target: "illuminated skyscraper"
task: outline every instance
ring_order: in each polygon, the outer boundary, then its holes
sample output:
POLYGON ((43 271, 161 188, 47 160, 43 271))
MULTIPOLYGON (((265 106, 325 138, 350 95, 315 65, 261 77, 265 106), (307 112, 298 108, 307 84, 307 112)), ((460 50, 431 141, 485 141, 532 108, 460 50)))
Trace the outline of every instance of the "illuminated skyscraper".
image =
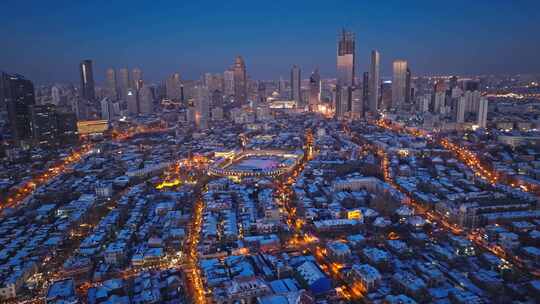
POLYGON ((293 65, 292 69, 291 70, 291 100, 294 100, 299 108, 303 106, 301 96, 301 70, 297 65, 293 65))
POLYGON ((397 60, 393 62, 393 69, 392 92, 392 107, 396 108, 400 108, 404 104, 406 100, 406 89, 407 67, 407 61, 401 60, 397 60))
POLYGON ((355 37, 353 32, 347 32, 344 28, 339 37, 337 52, 337 69, 338 85, 343 86, 353 86, 355 83, 355 66, 356 62, 355 57, 355 37))
POLYGON ((368 92, 369 98, 369 104, 368 102, 369 111, 373 113, 377 113, 378 109, 378 105, 380 97, 379 93, 380 85, 380 55, 378 51, 374 50, 371 53, 371 60, 369 76, 368 80, 369 84, 368 83, 369 94, 368 92))
POLYGON ((320 76, 318 68, 316 68, 312 74, 311 74, 309 82, 309 110, 312 111, 317 111, 318 107, 319 102, 320 104, 321 87, 321 83, 320 76))
POLYGON ((93 73, 92 62, 91 60, 83 60, 80 64, 81 91, 81 98, 88 100, 95 100, 95 93, 93 73))
POLYGON ((343 118, 346 114, 352 110, 352 93, 354 89, 355 81, 355 66, 356 62, 355 57, 355 38, 353 32, 348 32, 343 29, 339 37, 337 49, 337 80, 335 104, 336 117, 343 118))
POLYGON ((118 97, 117 91, 116 76, 115 70, 112 68, 108 68, 106 72, 105 87, 106 85, 107 95, 108 97, 114 100, 118 97))
POLYGON ((57 128, 56 107, 52 104, 44 104, 42 105, 35 105, 31 107, 32 135, 34 143, 40 145, 51 145, 56 144, 56 137, 58 133, 57 128))
POLYGON ((247 101, 247 78, 246 67, 243 58, 240 56, 238 56, 235 61, 234 67, 233 72, 234 70, 234 89, 235 101, 241 104, 245 104, 247 101))
POLYGON ((13 139, 20 142, 30 139, 32 134, 31 129, 31 108, 35 103, 35 98, 34 87, 32 82, 19 75, 10 75, 6 73, 0 72, 0 104, 5 105, 7 109, 9 123, 13 139))

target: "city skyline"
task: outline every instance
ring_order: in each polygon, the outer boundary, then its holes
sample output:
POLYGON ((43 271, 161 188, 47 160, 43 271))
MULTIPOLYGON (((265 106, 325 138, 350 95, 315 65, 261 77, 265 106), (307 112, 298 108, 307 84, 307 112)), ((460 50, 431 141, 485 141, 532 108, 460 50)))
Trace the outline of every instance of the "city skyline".
POLYGON ((536 58, 540 44, 531 38, 538 25, 537 11, 538 3, 527 1, 518 6, 500 1, 467 3, 460 0, 444 10, 432 3, 421 1, 409 7, 392 2, 381 4, 368 4, 345 2, 338 6, 329 6, 315 0, 311 10, 300 10, 305 4, 295 3, 291 9, 298 8, 302 16, 296 20, 278 3, 272 4, 265 10, 256 10, 239 2, 237 11, 218 5, 165 3, 158 7, 114 5, 103 11, 104 15, 99 24, 90 17, 98 11, 83 4, 74 4, 60 7, 57 15, 38 16, 43 4, 33 3, 29 8, 11 4, 9 16, 2 16, 7 25, 0 33, 11 47, 0 51, 0 67, 9 72, 17 71, 38 84, 61 82, 77 82, 78 74, 74 67, 83 59, 93 59, 97 85, 102 85, 105 70, 110 67, 138 67, 145 71, 145 78, 158 82, 177 70, 186 79, 199 79, 204 72, 221 72, 230 66, 230 59, 242 54, 249 69, 249 76, 254 79, 276 79, 287 75, 290 67, 295 63, 305 71, 312 71, 319 66, 322 78, 335 78, 334 46, 337 33, 342 26, 357 34, 357 76, 368 70, 371 49, 377 49, 381 54, 381 76, 391 76, 391 62, 401 57, 414 66, 415 75, 438 74, 497 74, 536 73, 540 71, 540 64, 536 58), (287 22, 270 21, 253 25, 253 22, 275 14, 287 22), (12 18, 24 9, 27 13, 26 24, 12 18), (43 43, 40 48, 28 48, 30 43, 43 43), (132 31, 122 31, 123 24, 130 24, 132 31), (149 24, 137 23, 138 20, 147 20, 149 24), (43 25, 29 27, 28 23, 43 25), (121 17, 113 18, 118 13, 121 17))
POLYGON ((370 3, 360 0, 271 2, 100 2, 12 3, 1 8, 0 59, 0 303, 177 304, 339 304, 354 303, 391 304, 540 303, 540 61, 540 41, 534 39, 540 18, 540 3, 524 0, 519 2, 487 1, 441 3, 428 1, 370 3))

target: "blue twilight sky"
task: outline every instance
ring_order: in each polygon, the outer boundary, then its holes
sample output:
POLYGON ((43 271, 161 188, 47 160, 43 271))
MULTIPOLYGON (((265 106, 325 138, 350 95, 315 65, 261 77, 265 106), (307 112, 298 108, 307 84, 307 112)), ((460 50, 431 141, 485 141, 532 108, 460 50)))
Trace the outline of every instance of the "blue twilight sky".
POLYGON ((378 49, 381 53, 382 75, 390 75, 392 60, 399 58, 407 59, 414 74, 540 73, 540 0, 530 0, 378 1, 353 0, 299 1, 295 0, 241 1, 183 1, 123 1, 117 0, 71 1, 30 1, 0 0, 0 70, 19 73, 38 83, 78 81, 78 64, 81 59, 93 59, 96 83, 102 83, 106 67, 141 67, 145 79, 153 81, 161 80, 174 71, 180 72, 183 78, 195 79, 205 72, 221 72, 232 64, 236 54, 244 55, 249 75, 255 79, 276 79, 281 76, 288 78, 290 66, 297 64, 302 67, 304 79, 318 65, 324 77, 334 77, 337 32, 343 27, 356 32, 358 75, 367 70, 370 49, 378 49))

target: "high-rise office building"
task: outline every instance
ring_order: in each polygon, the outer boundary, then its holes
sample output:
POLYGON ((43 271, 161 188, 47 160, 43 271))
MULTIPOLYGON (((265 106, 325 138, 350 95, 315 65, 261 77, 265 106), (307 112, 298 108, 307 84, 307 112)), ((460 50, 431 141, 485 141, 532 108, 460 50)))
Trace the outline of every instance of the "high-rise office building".
POLYGON ((18 75, 11 75, 0 71, 0 102, 3 108, 5 104, 8 115, 8 119, 12 136, 15 141, 22 142, 31 139, 31 108, 35 103, 35 95, 33 83, 22 76, 18 75))
POLYGON ((409 67, 407 67, 406 71, 405 90, 405 103, 409 105, 411 103, 412 93, 412 88, 411 83, 412 79, 412 75, 409 67))
POLYGON ((352 110, 352 93, 354 89, 355 81, 355 66, 356 62, 355 55, 355 40, 354 33, 346 31, 343 29, 339 36, 337 48, 337 80, 335 104, 336 117, 343 118, 346 114, 352 110))
POLYGON ((40 145, 45 145, 50 146, 56 144, 57 142, 58 129, 56 113, 56 106, 52 104, 45 104, 43 105, 33 105, 31 108, 31 112, 32 138, 34 143, 40 145))
POLYGON ((353 32, 349 32, 343 29, 339 36, 337 51, 337 77, 338 85, 342 86, 354 86, 355 82, 355 66, 356 62, 355 55, 355 37, 353 32))
POLYGON ((80 64, 80 68, 81 90, 81 97, 86 100, 95 100, 95 88, 93 74, 92 60, 83 60, 80 64))
POLYGON ((130 83, 129 70, 126 68, 122 68, 118 70, 117 84, 118 88, 117 92, 120 98, 124 100, 125 101, 127 101, 127 91, 130 87, 130 83))
POLYGON ((234 71, 229 69, 230 70, 226 70, 223 74, 224 84, 224 95, 228 97, 230 96, 234 96, 235 89, 234 76, 234 71))
POLYGON ((397 109, 401 107, 405 103, 406 89, 407 67, 407 61, 401 60, 395 60, 393 63, 393 68, 392 91, 392 107, 397 109))
POLYGON ((126 97, 127 109, 129 114, 131 115, 135 115, 139 114, 138 93, 135 89, 131 88, 127 89, 126 97))
POLYGON ((56 115, 57 121, 57 133, 58 131, 57 138, 59 143, 64 144, 69 144, 76 143, 78 139, 77 118, 75 113, 71 112, 67 112, 57 111, 56 115))
POLYGON ((362 82, 362 95, 363 111, 362 115, 364 115, 367 110, 368 112, 369 108, 369 72, 365 72, 363 73, 362 82))
POLYGON ((291 70, 291 94, 290 98, 296 102, 297 107, 299 107, 299 108, 303 107, 301 95, 301 68, 294 64, 291 70))
POLYGON ((202 130, 208 128, 209 112, 210 111, 209 106, 209 96, 208 89, 203 86, 196 86, 195 89, 195 97, 194 101, 195 113, 195 123, 197 128, 202 130))
POLYGON ((351 93, 351 117, 355 119, 361 118, 363 115, 364 110, 363 108, 362 95, 362 91, 360 88, 354 87, 351 93))
POLYGON ((317 111, 321 96, 321 81, 319 72, 318 68, 316 68, 311 75, 309 81, 309 110, 312 111, 317 111))
POLYGON ((139 113, 145 115, 151 114, 153 113, 154 103, 154 95, 153 91, 151 87, 147 85, 143 85, 139 91, 139 113))
POLYGON ((378 109, 378 105, 380 97, 379 93, 380 85, 380 55, 378 51, 372 49, 371 55, 371 59, 369 77, 369 86, 368 84, 369 91, 368 96, 369 94, 369 111, 372 113, 377 113, 378 109))
POLYGON ((346 114, 352 110, 352 100, 353 86, 336 86, 335 99, 335 116, 338 118, 344 118, 346 114))
POLYGON ((117 89, 116 74, 114 69, 109 67, 106 71, 105 85, 106 89, 106 96, 114 100, 119 97, 118 96, 117 89))
POLYGON ((182 95, 182 82, 179 73, 173 73, 166 81, 166 97, 171 100, 180 101, 181 101, 182 95))
POLYGON ((234 89, 235 101, 241 104, 245 104, 247 101, 247 75, 245 63, 241 56, 237 56, 233 69, 234 73, 234 89))
POLYGON ((479 105, 477 115, 477 123, 480 128, 486 128, 487 124, 488 108, 488 99, 484 97, 481 97, 479 101, 479 105))
POLYGON ((143 77, 141 69, 137 68, 133 68, 132 70, 131 77, 131 88, 133 88, 137 90, 137 91, 141 89, 143 84, 143 77))

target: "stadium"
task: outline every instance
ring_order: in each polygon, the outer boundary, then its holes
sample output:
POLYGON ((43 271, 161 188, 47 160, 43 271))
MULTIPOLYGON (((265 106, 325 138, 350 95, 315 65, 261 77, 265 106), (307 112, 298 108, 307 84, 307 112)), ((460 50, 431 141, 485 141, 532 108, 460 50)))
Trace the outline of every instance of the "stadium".
POLYGON ((209 168, 209 175, 217 176, 236 177, 276 177, 293 169, 303 157, 303 153, 299 151, 294 152, 281 150, 248 150, 246 151, 235 151, 216 153, 217 160, 209 168))

